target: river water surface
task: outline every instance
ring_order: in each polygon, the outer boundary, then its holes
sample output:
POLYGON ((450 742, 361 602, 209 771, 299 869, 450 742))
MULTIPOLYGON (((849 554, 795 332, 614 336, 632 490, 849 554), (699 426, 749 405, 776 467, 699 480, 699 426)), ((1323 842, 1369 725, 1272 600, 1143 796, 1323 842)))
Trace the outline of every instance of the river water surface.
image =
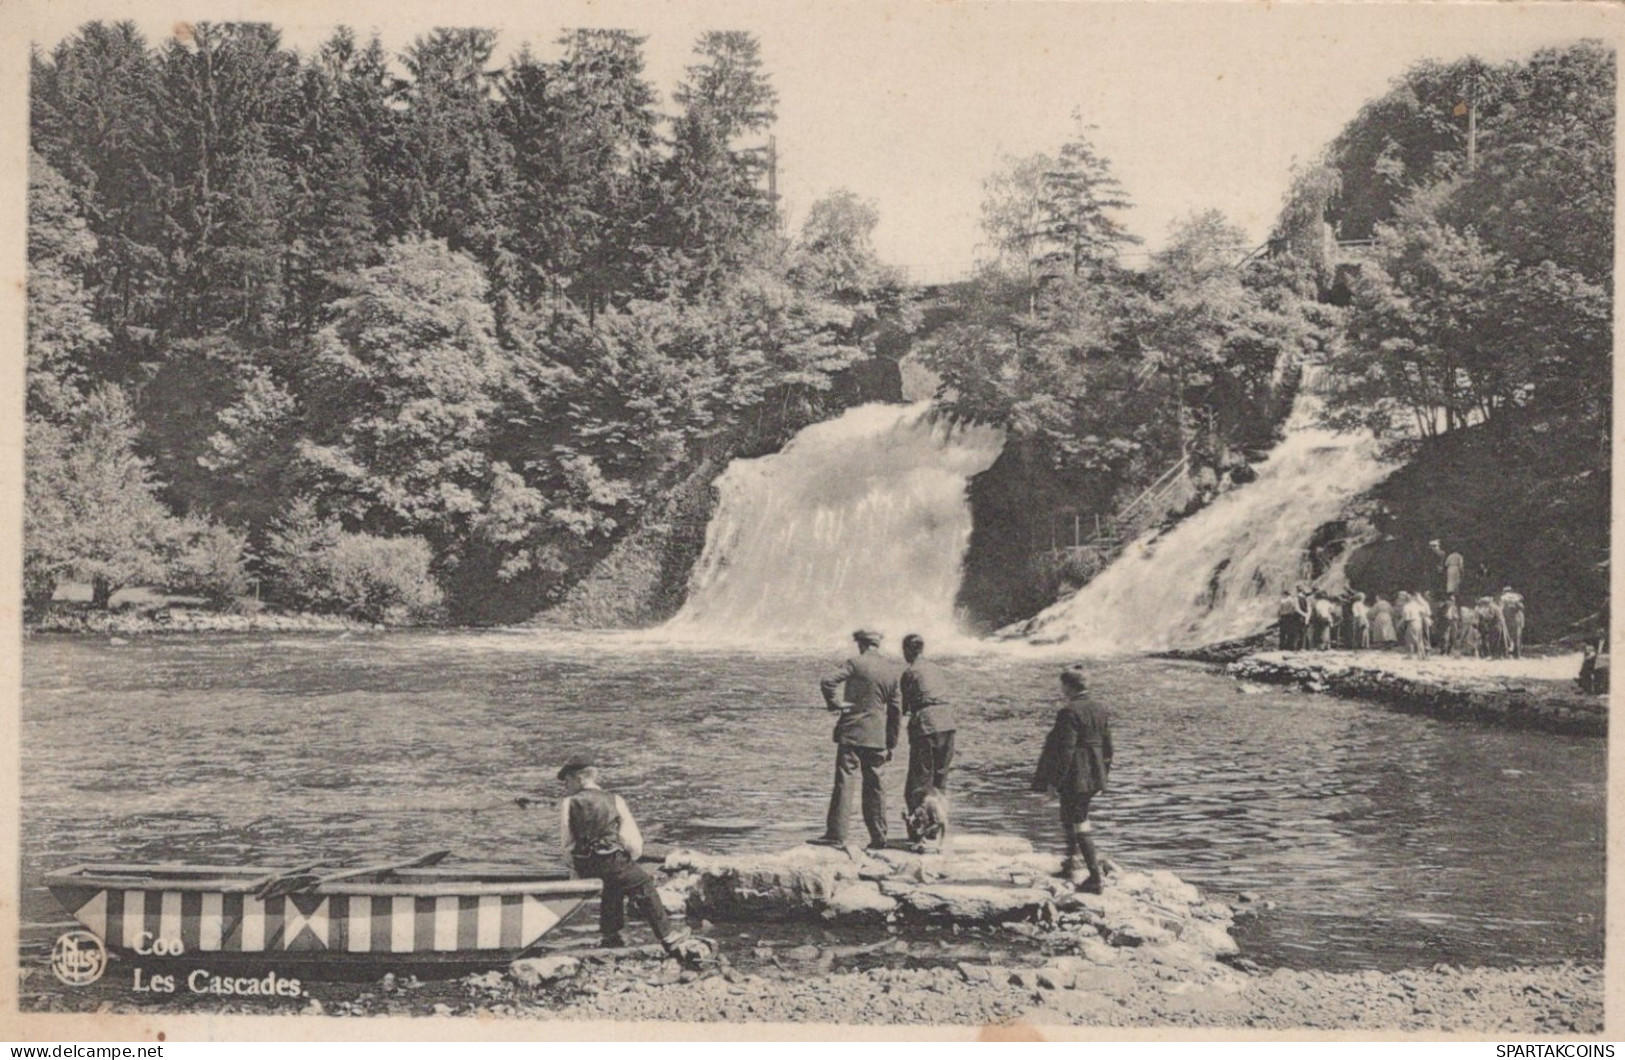
MULTIPOLYGON (((64 918, 38 880, 52 868, 103 859, 282 864, 450 849, 473 861, 556 864, 553 809, 490 808, 524 791, 555 795, 553 772, 566 757, 585 751, 603 763, 608 786, 627 795, 651 843, 722 851, 779 849, 820 832, 834 754, 815 682, 838 661, 841 643, 815 655, 677 650, 621 637, 500 631, 165 639, 35 638, 25 646, 21 776, 24 947, 48 945, 64 918)), ((1244 953, 1261 964, 1343 970, 1457 963, 1491 966, 1603 957, 1606 741, 1440 721, 1357 702, 1274 690, 1244 693, 1234 681, 1199 665, 1131 658, 1097 663, 1094 693, 1112 709, 1116 757, 1112 789, 1094 804, 1101 848, 1129 868, 1167 868, 1226 901, 1251 893, 1259 913, 1237 924, 1244 953)), ((961 717, 952 787, 957 828, 971 832, 1014 832, 1053 848, 1058 839, 1053 800, 1025 793, 1055 702, 1056 662, 983 655, 941 659, 961 717)), ((896 817, 903 756, 888 770, 896 817)))

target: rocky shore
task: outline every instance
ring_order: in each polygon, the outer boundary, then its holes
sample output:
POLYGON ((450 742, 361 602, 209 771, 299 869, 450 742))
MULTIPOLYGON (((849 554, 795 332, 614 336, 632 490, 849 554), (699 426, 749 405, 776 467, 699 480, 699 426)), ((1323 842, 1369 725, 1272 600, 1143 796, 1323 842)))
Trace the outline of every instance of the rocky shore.
POLYGON ((1451 718, 1471 718, 1524 728, 1602 736, 1608 732, 1608 697, 1581 693, 1572 680, 1581 665, 1579 656, 1495 660, 1442 657, 1415 660, 1393 653, 1332 651, 1296 652, 1266 651, 1230 663, 1225 670, 1239 681, 1294 686, 1305 690, 1378 701, 1403 710, 1451 718))
POLYGON ((55 609, 25 625, 29 633, 99 635, 119 637, 162 634, 229 633, 358 632, 381 630, 383 626, 338 615, 269 612, 240 613, 199 608, 164 607, 153 609, 92 610, 88 609, 55 609))
POLYGON ((305 998, 275 1000, 159 999, 63 990, 44 971, 25 977, 23 1007, 32 1011, 205 1012, 299 1013, 330 1016, 419 1015, 578 1020, 913 1025, 1071 1027, 1173 1027, 1287 1030, 1306 1028, 1526 1035, 1595 1034, 1603 1030, 1602 970, 1573 964, 1513 969, 1461 969, 1448 966, 1393 972, 1265 971, 1239 955, 1230 934, 1234 911, 1166 872, 1109 871, 1103 895, 1082 894, 1054 875, 1060 862, 1012 836, 961 836, 946 855, 856 851, 804 846, 781 852, 720 857, 675 850, 661 867, 663 902, 723 945, 717 958, 686 968, 652 945, 610 950, 595 947, 591 930, 559 934, 547 952, 503 968, 434 983, 388 975, 376 983, 307 983, 305 998))

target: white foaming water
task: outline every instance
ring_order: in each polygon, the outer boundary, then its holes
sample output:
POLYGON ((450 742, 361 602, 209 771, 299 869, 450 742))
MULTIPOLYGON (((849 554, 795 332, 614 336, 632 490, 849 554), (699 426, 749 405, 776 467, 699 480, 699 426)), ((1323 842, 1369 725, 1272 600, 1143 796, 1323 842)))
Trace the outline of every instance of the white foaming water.
POLYGON ((906 632, 918 632, 934 645, 962 641, 954 607, 972 524, 966 491, 969 478, 991 466, 1003 448, 1003 434, 995 428, 931 423, 928 401, 907 406, 870 404, 802 430, 778 454, 733 462, 716 483, 721 496, 683 608, 659 632, 676 641, 821 647, 861 626, 880 629, 893 647, 906 632))
MULTIPOLYGON (((1338 518, 1352 497, 1384 480, 1396 466, 1378 459, 1375 440, 1367 434, 1342 434, 1314 427, 1319 402, 1307 393, 1298 399, 1283 441, 1257 469, 1258 479, 1224 494, 1164 535, 1153 531, 1129 544, 1113 563, 1074 596, 1003 632, 1034 644, 1063 645, 1071 652, 1102 654, 1199 646, 1258 632, 1274 620, 1275 606, 1283 587, 1306 579, 1305 551, 1316 528, 1338 518)), ((1320 582, 1331 589, 1342 588, 1341 559, 1320 582)))

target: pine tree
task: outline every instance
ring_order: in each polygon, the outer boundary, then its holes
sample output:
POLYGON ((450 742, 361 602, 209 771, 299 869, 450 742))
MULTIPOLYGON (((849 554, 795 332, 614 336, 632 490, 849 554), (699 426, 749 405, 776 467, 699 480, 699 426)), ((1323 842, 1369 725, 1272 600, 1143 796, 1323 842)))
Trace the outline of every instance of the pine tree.
POLYGON ((759 42, 747 32, 706 32, 694 48, 700 61, 688 67, 674 98, 683 110, 676 123, 667 179, 670 197, 661 222, 661 241, 687 261, 690 284, 709 284, 743 259, 751 242, 775 227, 777 209, 764 188, 767 163, 765 147, 755 141, 770 129, 776 117, 777 96, 761 66, 759 42))
POLYGON ((377 190, 386 179, 378 169, 378 147, 391 138, 393 113, 386 102, 390 86, 376 35, 366 49, 359 48, 353 32, 341 27, 303 67, 295 108, 296 135, 290 174, 291 189, 286 264, 289 285, 285 327, 294 337, 308 337, 320 325, 323 307, 342 293, 338 278, 375 261, 377 254, 377 190))
POLYGON ((1040 267, 1079 276, 1114 262, 1121 247, 1139 242, 1114 215, 1133 206, 1121 184, 1113 174, 1109 160, 1099 153, 1080 127, 1078 133, 1061 148, 1052 167, 1042 175, 1043 211, 1042 229, 1048 249, 1039 256, 1040 267))
POLYGON ((45 57, 33 55, 30 94, 32 147, 69 183, 98 246, 83 278, 97 317, 110 331, 110 340, 82 363, 91 377, 127 383, 140 378, 141 364, 156 357, 151 337, 165 316, 166 265, 163 250, 163 221, 156 170, 161 165, 155 133, 159 109, 156 65, 146 43, 132 23, 89 22, 45 57))
POLYGON ((657 93, 643 78, 642 40, 626 31, 584 29, 559 39, 565 53, 557 64, 540 63, 526 50, 520 54, 504 79, 500 126, 514 149, 516 180, 513 244, 519 261, 520 289, 532 298, 551 281, 591 316, 648 288, 649 218, 654 202, 657 93))
POLYGON ((487 265, 496 262, 507 239, 513 171, 511 147, 498 129, 492 90, 501 74, 489 68, 496 38, 494 31, 479 29, 438 29, 415 40, 400 57, 411 77, 397 88, 396 102, 403 107, 391 189, 391 207, 401 222, 403 233, 445 240, 452 251, 467 251, 487 265))
POLYGON ((194 337, 222 331, 263 338, 275 332, 283 299, 283 225, 290 199, 286 162, 292 133, 289 122, 297 69, 296 56, 281 49, 279 33, 265 24, 198 22, 184 38, 174 38, 164 50, 160 153, 164 161, 166 224, 164 247, 172 269, 166 317, 172 337, 194 337))

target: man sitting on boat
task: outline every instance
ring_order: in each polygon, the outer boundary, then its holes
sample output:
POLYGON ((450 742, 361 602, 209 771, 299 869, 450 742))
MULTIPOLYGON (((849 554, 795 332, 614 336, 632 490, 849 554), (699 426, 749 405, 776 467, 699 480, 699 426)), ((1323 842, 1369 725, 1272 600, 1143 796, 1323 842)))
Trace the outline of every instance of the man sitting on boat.
POLYGON ((578 877, 600 879, 603 884, 600 914, 600 929, 605 947, 624 947, 625 906, 628 899, 638 905, 657 938, 668 952, 675 952, 691 934, 686 926, 671 924, 651 875, 636 863, 643 850, 642 836, 624 798, 599 788, 597 767, 580 756, 569 761, 557 774, 567 793, 560 805, 561 846, 578 877))

